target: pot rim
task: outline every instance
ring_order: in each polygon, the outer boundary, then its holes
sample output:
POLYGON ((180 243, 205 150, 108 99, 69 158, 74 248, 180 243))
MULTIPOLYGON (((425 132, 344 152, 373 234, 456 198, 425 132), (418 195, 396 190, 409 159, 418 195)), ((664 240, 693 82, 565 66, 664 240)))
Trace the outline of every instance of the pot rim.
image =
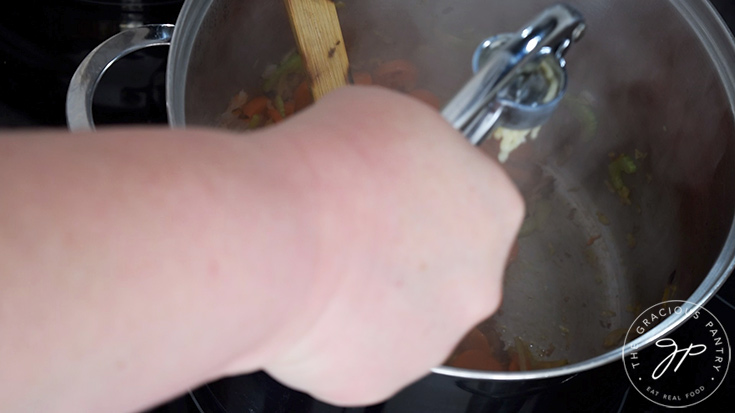
MULTIPOLYGON (((166 100, 169 122, 172 128, 184 128, 186 123, 185 108, 185 90, 189 63, 198 32, 214 0, 186 0, 177 19, 169 53, 166 80, 166 100)), ((675 0, 671 3, 692 28, 710 57, 727 95, 731 114, 735 120, 735 39, 723 20, 710 2, 691 2, 684 0, 675 0)), ((689 312, 683 315, 670 317, 646 334, 626 345, 586 360, 558 368, 521 372, 496 372, 465 369, 445 366, 435 367, 431 371, 437 374, 465 379, 486 380, 509 380, 513 381, 543 379, 575 375, 622 359, 622 355, 635 347, 641 349, 668 334, 685 322, 693 314, 689 312)), ((726 281, 735 268, 735 220, 733 220, 727 238, 717 259, 705 278, 687 301, 703 306, 712 298, 726 281)))
POLYGON ((197 35, 210 7, 214 0, 186 0, 177 18, 168 56, 166 79, 166 104, 170 127, 175 128, 182 128, 186 126, 185 104, 186 100, 185 89, 188 73, 188 66, 197 35))

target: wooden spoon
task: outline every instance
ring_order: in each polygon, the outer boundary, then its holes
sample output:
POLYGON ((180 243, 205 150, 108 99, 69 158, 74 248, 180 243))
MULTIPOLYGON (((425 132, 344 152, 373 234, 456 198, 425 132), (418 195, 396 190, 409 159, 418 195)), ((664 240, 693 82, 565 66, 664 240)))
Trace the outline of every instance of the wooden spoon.
POLYGON ((346 85, 348 81, 349 64, 334 0, 284 0, 298 47, 305 66, 310 76, 312 92, 316 101, 331 91, 346 85))

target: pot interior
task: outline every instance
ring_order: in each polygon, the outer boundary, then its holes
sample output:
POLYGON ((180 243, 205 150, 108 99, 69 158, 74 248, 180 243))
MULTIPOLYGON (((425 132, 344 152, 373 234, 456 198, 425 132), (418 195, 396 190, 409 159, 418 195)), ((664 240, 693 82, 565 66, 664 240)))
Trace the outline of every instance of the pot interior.
MULTIPOLYGON (((541 368, 561 359, 573 365, 610 352, 621 346, 620 330, 626 330, 640 311, 665 299, 688 299, 697 289, 712 290, 725 271, 709 272, 720 256, 731 229, 735 201, 729 185, 734 169, 733 112, 722 78, 734 74, 717 70, 714 50, 706 48, 688 20, 670 2, 610 1, 569 1, 584 14, 589 28, 584 38, 568 53, 569 89, 561 107, 532 144, 527 144, 504 165, 526 197, 529 213, 518 241, 518 258, 508 266, 502 311, 478 327, 499 350, 503 369, 509 369, 508 349, 526 346, 541 368), (634 164, 635 172, 620 170, 625 162, 634 164)), ((340 18, 353 71, 370 71, 383 60, 408 59, 419 69, 418 84, 446 102, 471 76, 471 56, 476 46, 486 37, 516 30, 553 1, 446 0, 372 1, 347 0, 340 2, 340 18)), ((295 48, 282 2, 213 0, 200 26, 177 27, 177 30, 198 30, 192 44, 174 44, 174 48, 192 47, 189 62, 173 62, 187 66, 186 82, 172 96, 185 100, 186 125, 217 126, 232 97, 242 90, 249 92, 259 89, 265 69, 295 48)), ((728 40, 725 29, 713 26, 707 35, 728 40)), ((490 138, 482 148, 492 155, 497 154, 497 141, 490 138)), ((706 2, 699 3, 700 13, 708 13, 706 2)))

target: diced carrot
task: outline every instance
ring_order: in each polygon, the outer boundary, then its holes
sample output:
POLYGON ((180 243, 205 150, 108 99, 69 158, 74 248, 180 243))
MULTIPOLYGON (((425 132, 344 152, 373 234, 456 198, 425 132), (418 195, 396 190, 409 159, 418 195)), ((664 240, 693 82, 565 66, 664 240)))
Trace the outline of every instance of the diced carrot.
POLYGON ((478 350, 489 353, 493 351, 490 345, 486 336, 477 328, 473 328, 460 342, 456 349, 456 353, 461 353, 471 349, 478 350))
POLYGON ((290 100, 286 102, 285 101, 284 106, 286 117, 291 116, 295 111, 295 105, 294 101, 290 100))
POLYGON ((440 109, 441 107, 440 99, 430 91, 423 89, 418 89, 410 92, 410 95, 420 100, 437 109, 440 109))
POLYGON ((294 96, 295 110, 297 112, 307 107, 313 102, 313 98, 307 81, 303 81, 296 89, 294 92, 294 96))
POLYGON ((520 365, 519 356, 517 352, 510 352, 510 360, 508 368, 508 371, 520 371, 520 365))
POLYGON ((372 75, 368 72, 356 72, 352 74, 352 76, 353 84, 358 85, 371 85, 373 84, 373 80, 372 75))
POLYGON ((507 261, 507 265, 508 265, 516 260, 518 256, 519 250, 519 246, 517 240, 513 245, 510 251, 509 256, 507 261))
POLYGON ((450 361, 450 365, 454 367, 460 368, 480 370, 499 371, 505 371, 503 364, 497 360, 488 353, 479 350, 471 349, 460 354, 452 360, 450 361))
POLYGON ((494 321, 490 320, 483 323, 484 324, 490 323, 489 328, 484 329, 483 333, 487 340, 491 350, 491 354, 501 358, 500 354, 504 352, 505 344, 502 340, 499 333, 498 334, 499 329, 494 321))
POLYGON ((257 114, 264 115, 266 111, 269 100, 266 96, 259 96, 254 98, 244 105, 242 111, 246 117, 251 118, 257 114))
POLYGON ((268 115, 271 120, 273 120, 273 122, 277 123, 283 120, 283 118, 276 108, 269 108, 268 111, 268 115))
POLYGON ((407 60, 401 59, 386 62, 378 66, 373 73, 373 82, 378 85, 392 89, 406 92, 410 92, 415 88, 418 76, 418 70, 414 64, 407 60))
POLYGON ((602 238, 602 235, 600 234, 596 235, 595 235, 589 238, 586 244, 587 246, 591 246, 598 240, 602 238))

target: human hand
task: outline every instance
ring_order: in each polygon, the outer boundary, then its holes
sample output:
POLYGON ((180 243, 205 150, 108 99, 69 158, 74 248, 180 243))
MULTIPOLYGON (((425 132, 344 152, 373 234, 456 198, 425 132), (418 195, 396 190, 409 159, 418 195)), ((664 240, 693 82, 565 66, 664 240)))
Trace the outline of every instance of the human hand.
POLYGON ((315 242, 315 292, 295 320, 294 333, 282 350, 265 364, 266 371, 287 385, 338 405, 360 405, 381 401, 442 363, 466 331, 496 310, 501 300, 501 285, 506 259, 524 214, 523 200, 500 167, 451 128, 435 111, 408 98, 378 89, 354 88, 333 93, 311 109, 272 132, 298 136, 297 143, 316 183, 318 236, 315 242))

